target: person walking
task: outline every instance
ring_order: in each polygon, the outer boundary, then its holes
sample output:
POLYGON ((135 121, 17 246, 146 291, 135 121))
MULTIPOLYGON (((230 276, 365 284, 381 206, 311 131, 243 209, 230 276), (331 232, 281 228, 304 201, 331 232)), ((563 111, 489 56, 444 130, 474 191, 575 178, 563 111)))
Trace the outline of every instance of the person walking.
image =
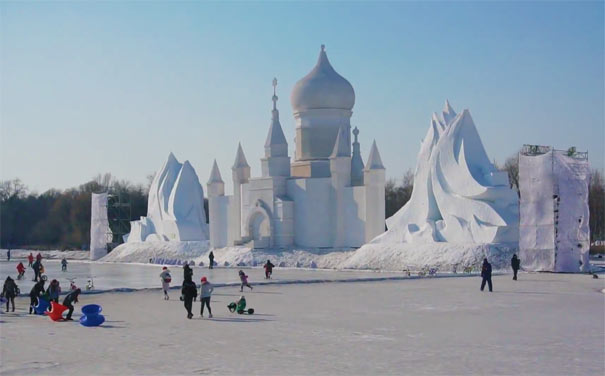
POLYGON ((3 286, 2 295, 7 299, 6 304, 6 312, 9 312, 9 303, 13 304, 12 305, 12 312, 15 312, 15 301, 14 303, 15 298, 18 294, 18 288, 14 280, 8 275, 3 286))
POLYGON ((188 278, 183 282, 182 289, 182 294, 184 302, 184 305, 187 311, 187 318, 190 319, 193 317, 192 308, 193 300, 197 295, 197 287, 195 283, 190 279, 192 278, 188 278))
POLYGON ((267 260, 266 264, 264 265, 265 273, 265 277, 266 279, 270 279, 272 274, 272 270, 274 266, 270 261, 271 260, 267 260))
POLYGON ((209 256, 209 269, 213 269, 214 263, 214 256, 213 251, 210 251, 209 256))
POLYGON ((38 252, 38 254, 36 256, 36 261, 41 262, 42 258, 42 256, 40 252, 38 252))
POLYGON ((492 279, 491 281, 492 268, 491 264, 488 261, 485 257, 482 266, 481 274, 482 280, 481 287, 481 291, 483 291, 486 283, 487 282, 489 289, 490 292, 492 292, 492 279))
POLYGON ((44 287, 45 281, 41 278, 32 288, 29 295, 30 299, 30 304, 29 313, 31 314, 33 310, 33 309, 38 303, 39 297, 43 294, 45 290, 44 287))
POLYGON ((17 278, 18 280, 22 279, 25 273, 26 269, 22 262, 19 262, 19 263, 16 268, 18 272, 18 276, 17 278))
POLYGON ((37 260, 32 264, 32 268, 34 272, 34 277, 33 281, 37 282, 40 275, 41 262, 37 260))
POLYGON ((54 279, 50 282, 48 289, 47 290, 49 301, 53 301, 57 303, 59 303, 59 296, 61 292, 60 284, 58 280, 54 279))
POLYGON ((62 271, 65 272, 67 271, 67 267, 68 263, 65 257, 63 257, 61 261, 62 271))
POLYGON ((73 304, 78 302, 78 298, 80 293, 81 293, 81 288, 76 288, 78 289, 72 291, 68 294, 66 296, 64 300, 63 301, 63 305, 69 309, 68 313, 65 319, 66 320, 72 320, 72 314, 74 310, 74 308, 73 304))
POLYGON ((9 261, 10 263, 11 251, 9 248, 7 251, 7 261, 9 261))
POLYGON ((188 265, 190 264, 185 263, 183 267, 183 274, 184 272, 183 279, 184 281, 188 279, 191 280, 193 280, 193 269, 188 265))
POLYGON ((517 275, 518 271, 520 268, 520 260, 515 253, 512 257, 511 262, 511 266, 513 270, 514 276, 513 275, 513 280, 517 281, 517 275))
POLYGON ((164 294, 164 300, 169 300, 169 298, 168 291, 170 287, 171 277, 170 272, 167 267, 163 267, 162 270, 163 270, 161 274, 160 273, 160 277, 162 281, 162 287, 164 294))
POLYGON ((240 290, 240 292, 243 292, 243 287, 246 286, 250 288, 252 291, 253 287, 249 284, 248 280, 248 276, 241 270, 239 270, 239 275, 241 283, 240 290))
POLYGON ((211 318, 213 317, 210 305, 211 295, 214 289, 213 285, 209 282, 204 275, 201 279, 201 287, 200 291, 201 305, 201 309, 200 314, 203 318, 204 306, 206 306, 208 310, 209 316, 207 317, 211 318))
POLYGON ((32 267, 33 261, 34 261, 34 257, 31 251, 30 253, 27 257, 28 261, 28 267, 32 267))

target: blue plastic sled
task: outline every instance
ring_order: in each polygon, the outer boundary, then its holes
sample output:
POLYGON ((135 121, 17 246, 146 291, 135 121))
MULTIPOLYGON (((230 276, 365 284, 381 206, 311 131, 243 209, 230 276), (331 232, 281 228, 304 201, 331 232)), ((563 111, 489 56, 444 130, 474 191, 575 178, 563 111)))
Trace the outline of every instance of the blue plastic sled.
POLYGON ((44 315, 46 310, 50 307, 50 302, 40 297, 38 299, 38 303, 34 308, 35 313, 39 315, 44 315))
POLYGON ((100 314, 102 307, 98 305, 94 304, 90 304, 82 307, 81 311, 83 315, 80 319, 80 324, 84 326, 92 327, 100 326, 105 320, 104 316, 100 314))

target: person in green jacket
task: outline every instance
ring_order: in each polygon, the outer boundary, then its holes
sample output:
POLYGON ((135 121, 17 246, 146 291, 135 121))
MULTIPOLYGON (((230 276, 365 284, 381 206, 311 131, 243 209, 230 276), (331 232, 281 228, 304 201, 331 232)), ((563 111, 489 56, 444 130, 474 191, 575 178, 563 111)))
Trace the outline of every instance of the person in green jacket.
POLYGON ((246 307, 246 301, 244 296, 240 296, 239 300, 237 302, 233 302, 228 305, 228 309, 232 312, 237 312, 242 315, 245 311, 246 307))

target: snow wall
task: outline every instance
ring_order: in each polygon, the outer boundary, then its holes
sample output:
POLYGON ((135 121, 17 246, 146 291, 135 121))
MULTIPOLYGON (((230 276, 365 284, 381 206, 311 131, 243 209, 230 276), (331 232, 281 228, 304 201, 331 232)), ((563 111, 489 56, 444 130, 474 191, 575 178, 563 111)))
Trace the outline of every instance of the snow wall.
POLYGON ((550 150, 546 153, 537 155, 521 153, 519 157, 519 182, 521 195, 520 210, 520 230, 519 241, 521 264, 524 270, 560 272, 585 272, 589 270, 589 254, 590 242, 588 192, 590 177, 590 168, 587 157, 568 156, 566 151, 550 150))
POLYGON ((96 194, 92 192, 91 205, 91 226, 90 235, 91 239, 90 246, 90 260, 97 260, 107 254, 107 243, 112 241, 111 231, 109 226, 107 213, 108 197, 107 193, 96 194))

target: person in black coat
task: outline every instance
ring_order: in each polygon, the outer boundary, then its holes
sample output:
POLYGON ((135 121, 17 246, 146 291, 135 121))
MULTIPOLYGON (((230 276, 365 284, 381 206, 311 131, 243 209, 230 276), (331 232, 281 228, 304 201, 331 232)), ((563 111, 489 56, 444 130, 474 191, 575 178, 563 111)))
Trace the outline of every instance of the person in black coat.
POLYGON ((14 300, 17 295, 18 288, 14 280, 9 276, 7 276, 3 288, 2 295, 7 299, 6 306, 6 312, 9 312, 9 303, 12 303, 12 312, 16 311, 15 310, 15 304, 14 300))
POLYGON ((213 269, 214 261, 214 255, 212 250, 209 254, 209 269, 213 269))
POLYGON ((44 287, 45 281, 41 278, 32 288, 29 295, 30 297, 30 304, 29 313, 31 314, 33 310, 33 306, 34 308, 38 303, 38 299, 45 291, 44 287))
POLYGON ((481 291, 483 291, 486 283, 487 282, 489 289, 490 292, 492 292, 492 279, 491 281, 492 267, 491 265, 485 257, 482 265, 481 276, 482 276, 481 291))
POLYGON ((193 271, 191 267, 186 263, 183 267, 183 271, 184 275, 183 279, 186 280, 188 279, 191 280, 193 279, 193 271))
POLYGON ((187 318, 190 319, 193 317, 192 310, 193 299, 197 296, 197 287, 195 283, 189 278, 184 281, 182 287, 182 293, 185 307, 187 311, 187 318))
POLYGON ((66 295, 65 299, 63 301, 63 305, 67 307, 69 310, 65 320, 73 320, 71 316, 74 310, 74 308, 73 303, 77 303, 78 301, 79 294, 81 293, 81 289, 77 288, 66 295))
POLYGON ((520 259, 516 256, 518 255, 514 254, 511 260, 511 266, 513 270, 514 273, 513 280, 517 280, 517 275, 518 271, 520 268, 520 259))
POLYGON ((40 274, 41 262, 37 260, 32 264, 32 268, 34 272, 34 277, 33 281, 38 281, 38 277, 40 277, 40 274))

